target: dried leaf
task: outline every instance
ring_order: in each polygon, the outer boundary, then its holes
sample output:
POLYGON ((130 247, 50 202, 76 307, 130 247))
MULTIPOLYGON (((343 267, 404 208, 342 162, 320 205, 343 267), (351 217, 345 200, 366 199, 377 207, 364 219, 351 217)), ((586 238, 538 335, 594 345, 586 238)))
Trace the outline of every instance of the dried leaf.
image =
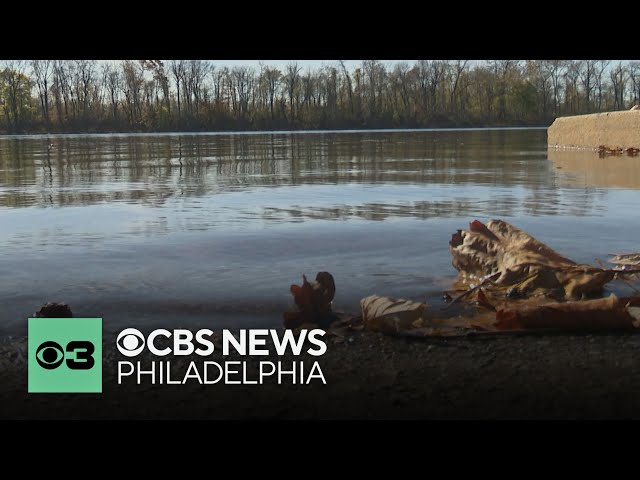
POLYGON ((422 326, 423 315, 426 309, 426 304, 403 299, 397 299, 372 295, 360 300, 363 321, 366 329, 391 334, 396 334, 402 331, 414 328, 414 322, 419 322, 415 324, 422 326))
POLYGON ((635 318, 630 314, 627 300, 621 299, 612 294, 608 297, 599 299, 565 302, 557 302, 534 306, 524 306, 499 310, 496 314, 496 327, 502 330, 525 329, 551 329, 574 330, 632 330, 637 328, 634 324, 635 318))
POLYGON ((309 282, 304 274, 302 286, 294 285, 290 285, 290 290, 294 298, 298 311, 290 312, 284 312, 283 317, 285 328, 296 328, 305 322, 316 324, 324 328, 329 326, 333 321, 337 320, 337 316, 331 312, 331 305, 336 291, 334 279, 329 272, 319 272, 314 282, 309 282))
POLYGON ((640 267, 640 253, 632 253, 628 254, 619 254, 614 256, 608 261, 613 264, 635 266, 640 267))
POLYGON ((468 285, 481 282, 489 276, 499 274, 494 282, 495 288, 510 288, 517 287, 519 292, 525 295, 539 294, 560 291, 568 298, 576 299, 601 293, 603 286, 614 278, 616 272, 587 265, 580 265, 556 252, 527 233, 501 220, 491 220, 485 225, 476 220, 471 222, 469 231, 458 230, 452 237, 449 244, 454 266, 460 273, 462 282, 468 285))

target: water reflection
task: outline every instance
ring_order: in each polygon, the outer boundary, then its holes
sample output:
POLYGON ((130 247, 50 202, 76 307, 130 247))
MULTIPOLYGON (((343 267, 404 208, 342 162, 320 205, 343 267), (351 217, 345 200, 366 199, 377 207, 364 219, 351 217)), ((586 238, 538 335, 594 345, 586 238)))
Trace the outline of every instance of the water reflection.
MULTIPOLYGON (((285 206, 264 204, 262 209, 252 209, 255 216, 264 220, 312 218, 351 218, 381 219, 390 216, 413 216, 420 218, 439 216, 461 216, 486 209, 485 204, 504 216, 519 210, 531 215, 562 214, 571 203, 572 214, 583 214, 596 208, 588 191, 558 193, 553 165, 545 160, 545 134, 544 130, 514 131, 477 131, 290 134, 285 133, 246 135, 62 136, 0 139, 0 206, 9 207, 89 205, 110 202, 122 202, 148 206, 163 206, 170 202, 242 192, 253 192, 260 187, 289 188, 285 206), (382 203, 363 199, 362 191, 337 188, 329 193, 334 200, 327 205, 317 204, 318 197, 305 202, 305 193, 313 193, 316 185, 350 186, 354 185, 395 186, 395 194, 382 203), (406 191, 403 186, 423 186, 406 191), (407 198, 407 191, 413 191, 415 198, 407 198), (446 192, 442 185, 457 187, 446 192), (479 190, 469 192, 469 185, 479 190), (299 190, 292 187, 307 186, 299 190)), ((389 189, 382 189, 387 197, 391 196, 389 189)))
POLYGON ((640 158, 625 155, 617 156, 616 155, 601 157, 597 152, 588 150, 567 150, 549 149, 548 156, 560 172, 559 177, 563 185, 572 186, 599 187, 609 187, 633 189, 640 189, 640 158))

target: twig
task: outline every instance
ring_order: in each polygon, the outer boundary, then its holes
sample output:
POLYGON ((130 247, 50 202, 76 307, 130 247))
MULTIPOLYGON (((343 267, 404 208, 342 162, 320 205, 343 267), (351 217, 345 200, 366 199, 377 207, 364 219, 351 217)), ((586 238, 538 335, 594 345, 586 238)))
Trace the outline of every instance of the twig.
MULTIPOLYGON (((474 287, 470 288, 451 300, 446 306, 442 308, 443 311, 448 309, 453 305, 485 285, 492 282, 504 272, 500 271, 493 274, 474 287)), ((619 279, 628 284, 632 288, 637 291, 635 288, 630 285, 622 278, 617 276, 620 274, 624 275, 640 273, 640 269, 628 270, 619 270, 602 268, 601 270, 604 272, 614 273, 619 279)), ((516 287, 522 284, 528 280, 537 276, 541 272, 537 271, 523 279, 507 285, 511 287, 516 287)), ((599 259, 595 260, 599 262, 599 259)), ((566 270, 565 268, 560 270, 566 270)))
MULTIPOLYGON (((622 277, 624 276, 618 276, 617 272, 614 276, 614 278, 621 280, 624 283, 635 292, 640 294, 640 290, 633 286, 630 281, 629 281, 625 278, 622 277)), ((629 273, 627 272, 621 271, 620 273, 629 273)))
POLYGON ((446 310, 452 305, 456 303, 473 292, 477 290, 486 284, 491 283, 497 278, 501 275, 502 271, 499 271, 486 278, 482 282, 475 286, 467 290, 455 298, 445 306, 442 310, 446 310))
MULTIPOLYGON (((484 286, 488 283, 491 283, 502 274, 502 271, 499 271, 486 278, 483 282, 467 290, 463 293, 456 297, 442 309, 444 310, 448 309, 452 305, 467 296, 471 293, 479 289, 484 286)), ((539 271, 532 274, 519 281, 508 285, 512 287, 516 287, 521 284, 530 279, 533 278, 539 274, 539 271)))

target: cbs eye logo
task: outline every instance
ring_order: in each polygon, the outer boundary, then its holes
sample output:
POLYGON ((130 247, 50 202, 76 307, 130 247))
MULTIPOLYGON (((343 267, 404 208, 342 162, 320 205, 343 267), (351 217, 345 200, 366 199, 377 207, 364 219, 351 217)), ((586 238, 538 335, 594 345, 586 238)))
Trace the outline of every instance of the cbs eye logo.
POLYGON ((84 393, 102 393, 102 318, 29 318, 28 330, 28 393, 56 393, 61 392, 84 393))
MULTIPOLYGON (((87 370, 93 368, 95 361, 92 355, 95 350, 93 343, 86 341, 70 341, 66 347, 66 351, 76 356, 66 359, 66 364, 69 369, 78 370, 87 370)), ((36 352, 36 360, 41 367, 48 370, 56 369, 62 364, 65 359, 65 354, 62 348, 58 343, 51 341, 46 341, 39 346, 36 352)))
POLYGON ((134 357, 140 354, 143 350, 145 346, 145 340, 143 334, 138 330, 134 328, 126 328, 119 334, 116 341, 117 347, 121 354, 127 357, 134 357))

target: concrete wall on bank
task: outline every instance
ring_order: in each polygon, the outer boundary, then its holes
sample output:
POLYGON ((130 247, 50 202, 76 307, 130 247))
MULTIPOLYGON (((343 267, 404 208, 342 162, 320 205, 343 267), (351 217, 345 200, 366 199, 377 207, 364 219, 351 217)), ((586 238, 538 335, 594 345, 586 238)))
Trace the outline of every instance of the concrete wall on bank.
POLYGON ((608 148, 614 148, 621 147, 625 149, 631 147, 640 148, 640 110, 629 110, 576 116, 558 117, 548 129, 548 148, 565 148, 569 147, 589 149, 596 149, 602 145, 608 148))

